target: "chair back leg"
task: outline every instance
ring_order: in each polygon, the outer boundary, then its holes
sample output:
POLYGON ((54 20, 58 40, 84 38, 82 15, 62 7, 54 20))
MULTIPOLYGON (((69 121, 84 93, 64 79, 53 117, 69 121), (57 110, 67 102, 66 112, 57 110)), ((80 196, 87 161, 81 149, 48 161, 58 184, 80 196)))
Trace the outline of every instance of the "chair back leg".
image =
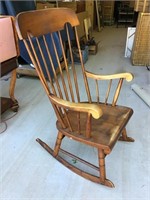
POLYGON ((114 185, 110 180, 106 179, 106 175, 105 162, 105 158, 106 156, 103 149, 98 149, 98 157, 99 163, 100 177, 100 183, 109 187, 114 187, 114 185))

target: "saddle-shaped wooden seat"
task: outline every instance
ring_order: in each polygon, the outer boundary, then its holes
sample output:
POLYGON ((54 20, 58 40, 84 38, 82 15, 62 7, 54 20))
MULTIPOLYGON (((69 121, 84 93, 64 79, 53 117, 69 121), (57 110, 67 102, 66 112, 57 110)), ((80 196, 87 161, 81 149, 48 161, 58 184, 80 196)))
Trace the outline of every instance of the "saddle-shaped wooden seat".
POLYGON ((77 27, 79 23, 77 16, 72 10, 65 8, 54 8, 42 10, 32 11, 21 13, 17 16, 16 25, 19 38, 24 41, 26 47, 48 97, 56 114, 57 118, 56 126, 58 130, 58 133, 54 149, 51 148, 39 138, 37 140, 49 153, 67 167, 81 176, 90 180, 111 187, 115 186, 112 182, 106 178, 105 161, 105 157, 110 154, 118 140, 127 141, 135 141, 126 134, 126 126, 133 113, 133 109, 123 106, 116 105, 122 86, 123 80, 130 81, 134 78, 131 73, 124 73, 108 75, 100 75, 87 71, 84 65, 83 58, 83 53, 81 49, 77 31, 77 27), (70 142, 70 138, 80 143, 94 147, 98 149, 98 165, 96 166, 75 155, 74 155, 65 149, 61 149, 61 144, 65 135, 70 142), (99 176, 96 176, 79 168, 72 163, 68 162, 65 158, 61 156, 62 152, 66 156, 70 157, 93 168, 99 172, 99 176), (74 65, 73 49, 76 48, 79 55, 80 63, 81 63, 80 67, 74 65), (90 89, 90 85, 91 81, 94 81, 95 85, 94 89, 90 89), (65 70, 62 70, 61 65, 62 59, 65 65, 65 70), (54 67, 54 60, 58 62, 58 67, 54 67), (68 54, 70 59, 68 65, 68 54), (101 83, 106 81, 106 84, 101 83), (106 92, 103 91, 106 87, 106 92), (104 98, 101 97, 105 94, 104 98))
MULTIPOLYGON (((131 116, 133 112, 132 109, 125 107, 114 107, 106 105, 101 105, 100 108, 102 109, 103 115, 98 119, 91 118, 91 131, 90 136, 87 140, 86 143, 91 146, 104 149, 104 150, 107 154, 110 153, 114 146, 120 135, 127 122, 127 121, 131 116)), ((81 113, 80 116, 80 132, 79 130, 76 122, 78 119, 78 113, 77 113, 73 111, 69 111, 67 114, 69 120, 72 127, 72 129, 70 132, 69 128, 64 129, 59 122, 58 120, 57 123, 57 127, 59 131, 63 133, 69 137, 71 136, 73 140, 74 139, 80 142, 81 140, 81 142, 85 140, 84 138, 86 135, 86 128, 85 124, 87 123, 87 117, 86 113, 81 113)))

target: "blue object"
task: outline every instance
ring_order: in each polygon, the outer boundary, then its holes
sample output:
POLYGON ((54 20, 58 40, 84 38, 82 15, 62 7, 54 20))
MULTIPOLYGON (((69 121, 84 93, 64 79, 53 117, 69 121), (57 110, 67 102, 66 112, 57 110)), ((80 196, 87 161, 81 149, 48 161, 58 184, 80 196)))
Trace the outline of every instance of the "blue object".
MULTIPOLYGON (((57 68, 59 63, 58 64, 57 59, 54 52, 54 47, 52 41, 52 40, 49 34, 48 34, 46 35, 45 36, 45 37, 52 60, 54 67, 55 68, 57 68)), ((53 73, 51 66, 51 65, 46 48, 44 42, 43 38, 41 37, 38 38, 43 54, 44 54, 45 61, 46 63, 51 76, 52 77, 54 76, 53 73)), ((33 46, 34 44, 34 49, 36 53, 38 56, 38 60, 42 68, 43 72, 46 77, 48 77, 46 70, 44 66, 44 64, 40 51, 38 47, 38 45, 35 38, 32 38, 33 46)), ((59 39, 57 33, 52 33, 54 41, 57 51, 57 52, 59 59, 62 57, 62 50, 61 48, 59 39)), ((31 64, 32 63, 29 56, 27 54, 26 58, 25 58, 27 62, 31 64)), ((26 49, 22 48, 23 51, 25 50, 26 49)), ((22 53, 23 54, 24 52, 22 52, 22 53)))
MULTIPOLYGON (((81 64, 79 53, 77 48, 75 47, 73 47, 72 50, 73 57, 74 61, 74 63, 79 64, 81 64)), ((81 50, 82 55, 83 63, 86 63, 88 59, 89 51, 89 47, 87 46, 85 46, 83 50, 82 48, 81 50)), ((70 64, 71 62, 69 49, 68 51, 68 58, 70 64)))

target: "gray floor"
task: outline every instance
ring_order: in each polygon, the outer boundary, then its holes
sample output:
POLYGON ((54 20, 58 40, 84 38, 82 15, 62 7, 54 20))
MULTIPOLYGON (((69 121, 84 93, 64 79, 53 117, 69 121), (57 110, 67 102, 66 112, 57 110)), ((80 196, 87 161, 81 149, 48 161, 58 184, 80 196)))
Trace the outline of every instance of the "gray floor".
MULTIPOLYGON (((86 65, 88 70, 103 74, 108 74, 129 71, 134 74, 134 80, 130 83, 125 83, 118 103, 124 104, 133 108, 134 114, 127 127, 128 134, 136 139, 134 143, 126 143, 118 142, 113 151, 106 159, 107 173, 107 177, 116 185, 113 189, 91 182, 76 175, 66 168, 53 158, 36 143, 35 138, 40 137, 53 147, 56 136, 55 119, 54 113, 39 81, 37 78, 23 77, 17 80, 15 95, 19 102, 20 106, 19 112, 14 117, 7 121, 7 130, 0 135, 0 200, 46 200, 50 199, 55 200, 69 200, 73 199, 82 200, 146 200, 150 199, 149 189, 150 185, 150 130, 149 126, 150 122, 150 112, 149 108, 131 89, 131 84, 136 83, 143 87, 150 87, 150 75, 148 70, 144 67, 132 66, 129 58, 124 58, 124 54, 127 29, 123 28, 113 28, 105 27, 101 33, 95 33, 95 39, 101 41, 97 55, 91 55, 86 65)), ((93 161, 96 160, 96 149, 92 148, 86 148, 86 156, 93 161)), ((85 146, 81 147, 77 144, 73 142, 70 147, 66 141, 65 146, 71 148, 76 147, 79 153, 85 155, 85 146)), ((1 81, 1 91, 2 95, 7 95, 9 81, 1 81)), ((12 116, 13 112, 9 111, 2 116, 2 121, 12 116)), ((1 123, 1 130, 5 128, 1 123)))

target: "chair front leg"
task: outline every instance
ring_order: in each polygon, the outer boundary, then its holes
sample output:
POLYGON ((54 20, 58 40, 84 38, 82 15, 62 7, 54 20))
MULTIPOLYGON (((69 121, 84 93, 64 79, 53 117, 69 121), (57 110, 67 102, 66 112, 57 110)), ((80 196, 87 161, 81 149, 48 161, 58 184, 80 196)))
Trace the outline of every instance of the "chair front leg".
POLYGON ((58 155, 61 144, 62 140, 64 137, 64 135, 60 132, 58 132, 57 139, 56 141, 54 150, 53 155, 55 157, 58 155))
POLYGON ((135 140, 132 138, 127 136, 127 132, 125 127, 122 132, 122 136, 120 136, 119 140, 122 141, 130 142, 134 142, 135 140))
POLYGON ((98 158, 99 162, 100 176, 100 183, 109 187, 114 187, 114 185, 110 180, 106 179, 106 173, 105 164, 105 160, 106 154, 105 156, 104 150, 100 149, 98 149, 98 158))
POLYGON ((102 181, 104 182, 106 178, 105 164, 105 155, 103 150, 99 149, 98 148, 99 161, 100 175, 102 181))

